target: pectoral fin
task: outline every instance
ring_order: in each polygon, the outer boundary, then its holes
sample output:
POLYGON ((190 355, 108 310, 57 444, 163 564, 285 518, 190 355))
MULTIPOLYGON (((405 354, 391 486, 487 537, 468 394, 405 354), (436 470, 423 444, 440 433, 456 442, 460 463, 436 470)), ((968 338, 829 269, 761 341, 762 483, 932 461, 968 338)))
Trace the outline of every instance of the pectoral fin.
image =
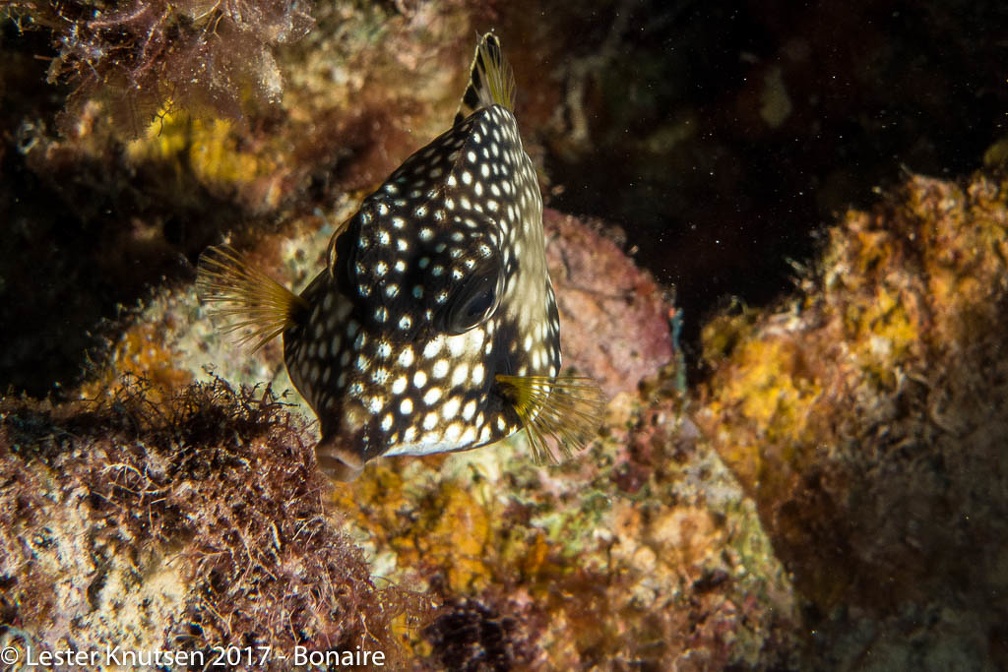
POLYGON ((536 461, 560 461, 554 449, 558 447, 564 457, 569 457, 574 451, 583 449, 595 435, 602 421, 605 399, 601 389, 593 379, 586 377, 564 375, 554 379, 543 376, 521 376, 497 375, 496 379, 503 387, 523 424, 536 461))
POLYGON ((240 343, 255 342, 253 352, 293 325, 307 309, 307 302, 249 263, 246 258, 229 245, 208 247, 200 257, 196 285, 197 295, 208 304, 211 315, 224 320, 223 330, 228 333, 247 329, 248 333, 240 339, 240 343))

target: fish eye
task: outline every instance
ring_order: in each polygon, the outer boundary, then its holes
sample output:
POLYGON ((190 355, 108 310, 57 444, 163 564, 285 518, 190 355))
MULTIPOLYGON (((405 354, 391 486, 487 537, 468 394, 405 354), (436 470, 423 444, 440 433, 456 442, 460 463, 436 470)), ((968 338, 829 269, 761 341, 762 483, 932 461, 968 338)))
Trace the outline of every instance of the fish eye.
POLYGON ((481 320, 486 314, 493 304, 496 293, 494 288, 489 287, 472 296, 459 310, 461 319, 467 322, 471 321, 473 322, 481 320))
POLYGON ((498 275, 494 273, 480 273, 470 277, 457 289, 451 297, 443 315, 444 322, 443 328, 451 334, 461 334, 482 323, 490 317, 498 305, 498 275))

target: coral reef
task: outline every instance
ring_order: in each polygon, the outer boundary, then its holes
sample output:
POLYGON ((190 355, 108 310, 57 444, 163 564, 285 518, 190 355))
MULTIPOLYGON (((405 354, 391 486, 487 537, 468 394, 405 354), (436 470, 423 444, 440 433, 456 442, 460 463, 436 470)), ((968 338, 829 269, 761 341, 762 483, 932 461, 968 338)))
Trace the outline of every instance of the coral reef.
MULTIPOLYGON (((793 606, 786 578, 739 487, 683 417, 673 369, 655 376, 672 355, 667 305, 653 281, 595 229, 551 211, 547 217, 550 259, 564 321, 568 364, 599 377, 614 399, 605 437, 587 453, 566 464, 545 468, 533 464, 521 443, 456 455, 379 461, 351 486, 327 490, 306 453, 305 426, 289 415, 298 409, 249 392, 232 393, 217 380, 190 382, 209 361, 231 380, 271 380, 282 390, 278 352, 240 353, 213 332, 190 290, 167 292, 137 313, 84 393, 99 405, 80 417, 84 402, 59 407, 55 421, 30 404, 8 401, 4 427, 39 426, 35 434, 9 440, 18 446, 43 445, 52 433, 71 434, 76 443, 44 463, 19 464, 26 473, 54 469, 91 474, 93 480, 64 482, 69 491, 102 491, 119 482, 99 465, 122 463, 123 487, 104 494, 110 510, 129 510, 156 538, 144 557, 161 566, 169 553, 180 578, 172 583, 171 600, 159 598, 159 622, 176 623, 177 629, 148 633, 134 645, 167 647, 190 620, 200 618, 194 649, 212 642, 271 641, 279 651, 299 642, 344 647, 358 634, 332 631, 336 620, 305 624, 294 636, 281 637, 269 628, 274 610, 297 612, 278 595, 302 595, 314 581, 329 585, 333 559, 314 543, 319 536, 331 553, 349 553, 346 537, 335 541, 313 527, 314 537, 289 537, 310 513, 297 507, 297 493, 309 493, 313 507, 328 501, 328 513, 315 521, 328 536, 343 528, 365 556, 349 554, 351 564, 369 558, 365 574, 351 574, 367 610, 371 644, 395 655, 399 641, 417 669, 551 669, 556 666, 697 664, 699 670, 735 662, 766 666, 787 659, 789 647, 768 645, 792 640, 793 606), (122 373, 149 373, 142 396, 122 373), (282 570, 293 563, 303 568, 303 589, 282 570), (125 436, 110 430, 108 416, 133 433, 125 436), (238 496, 231 488, 247 488, 250 476, 260 485, 238 496), (389 591, 376 598, 372 581, 389 591), (301 559, 279 554, 278 545, 301 559), (273 525, 284 542, 273 542, 273 525)), ((294 240, 262 239, 256 258, 296 284, 305 282, 325 250, 326 230, 308 221, 294 240)), ((91 620, 72 633, 75 642, 96 645, 129 635, 128 628, 104 612, 131 613, 130 608, 98 601, 91 620)), ((11 592, 12 620, 32 643, 60 646, 62 631, 21 613, 24 592, 11 592)), ((66 570, 73 586, 93 584, 101 575, 92 563, 66 570)), ((80 529, 114 529, 128 523, 94 516, 76 522, 80 529)), ((44 498, 67 499, 53 484, 31 483, 44 498)), ((50 611, 71 614, 76 604, 61 599, 50 611)), ((327 593, 335 620, 346 601, 327 593)), ((122 549, 144 537, 123 532, 122 549)), ((14 528, 6 548, 18 547, 20 528, 14 528)), ((43 559, 33 553, 19 560, 31 567, 43 559)), ((12 452, 12 470, 26 452, 12 452)), ((128 571, 111 561, 106 572, 128 571)), ((139 577, 157 574, 143 564, 139 577)))
POLYGON ((608 395, 613 396, 622 392, 635 392, 636 384, 673 359, 673 345, 669 329, 670 309, 661 289, 649 273, 639 271, 630 259, 621 253, 616 242, 601 235, 604 225, 600 222, 587 226, 575 218, 547 209, 543 215, 547 238, 547 258, 551 278, 558 292, 558 309, 563 323, 570 326, 563 333, 563 351, 566 359, 590 370, 608 395))
POLYGON ((437 619, 422 632, 433 651, 421 669, 721 669, 732 664, 768 668, 787 663, 793 643, 793 603, 786 578, 756 520, 755 511, 713 453, 672 430, 678 401, 658 397, 607 424, 615 433, 570 464, 544 470, 500 451, 448 458, 433 474, 423 463, 379 464, 364 476, 359 490, 338 492, 338 505, 358 521, 355 537, 375 554, 376 570, 401 585, 422 585, 445 600, 437 619))
POLYGON ((551 3, 341 2, 308 6, 293 2, 18 2, 0 11, 0 221, 7 222, 0 266, 0 642, 18 650, 103 647, 200 652, 227 645, 272 647, 268 667, 291 669, 290 650, 382 650, 390 669, 441 670, 1001 669, 1007 667, 1004 436, 1007 185, 996 171, 958 182, 917 177, 872 197, 870 186, 895 183, 891 155, 929 169, 961 171, 1005 153, 989 134, 1005 96, 992 28, 1003 8, 981 3, 907 11, 894 6, 733 7, 597 1, 574 10, 551 3), (519 77, 518 122, 545 189, 549 261, 563 323, 565 365, 599 378, 610 400, 599 436, 586 451, 559 465, 535 465, 521 440, 462 454, 378 460, 353 484, 336 486, 320 477, 311 449, 318 432, 285 375, 276 343, 250 354, 216 331, 193 294, 191 265, 205 245, 227 238, 283 284, 301 289, 320 268, 329 236, 371 188, 452 119, 476 32, 497 26, 519 77), (846 214, 782 301, 754 304, 780 290, 788 254, 814 255, 808 232, 845 202, 881 202, 846 214), (688 387, 678 338, 684 306, 705 358, 698 384, 688 387), (714 308, 727 287, 744 298, 727 309, 714 308), (909 67, 913 106, 896 86, 909 67), (855 50, 846 38, 861 24, 869 25, 855 50), (570 212, 606 212, 614 226, 570 212), (677 280, 675 306, 661 281, 677 280), (959 87, 964 62, 975 76, 959 87))
MULTIPOLYGON (((755 501, 776 550, 794 576, 795 588, 810 602, 819 653, 837 670, 918 666, 920 659, 946 661, 958 670, 1005 666, 1003 625, 1008 605, 1003 598, 1008 481, 1001 466, 1008 395, 1004 362, 1008 223, 1006 183, 979 176, 964 187, 921 177, 914 178, 874 212, 849 212, 843 224, 834 228, 815 275, 806 279, 803 295, 768 313, 725 316, 705 326, 705 352, 714 369, 700 418, 717 451, 755 501), (901 646, 905 629, 920 629, 916 649, 901 646)), ((944 663, 928 663, 922 669, 943 669, 944 663)))
MULTIPOLYGON (((6 641, 16 646, 122 643, 141 648, 198 650, 233 642, 266 642, 281 652, 298 643, 320 649, 370 645, 411 669, 727 669, 875 669, 911 665, 984 670, 1001 664, 1005 486, 1000 462, 1004 397, 999 352, 1003 346, 1005 185, 980 176, 965 187, 916 177, 873 212, 849 212, 796 297, 775 310, 726 313, 705 327, 705 353, 714 372, 701 397, 687 404, 671 368, 668 311, 651 280, 591 227, 552 212, 547 218, 558 294, 569 334, 597 333, 569 350, 570 365, 599 376, 613 397, 601 436, 587 452, 566 463, 545 468, 532 464, 521 442, 456 455, 379 460, 353 484, 332 488, 315 470, 304 414, 266 390, 235 391, 198 369, 212 360, 227 378, 283 382, 276 352, 236 357, 206 323, 191 291, 169 292, 135 315, 88 393, 97 401, 55 405, 7 397, 0 413, 0 442, 4 450, 2 569, 6 641), (610 269, 605 292, 594 284, 597 269, 610 269), (56 585, 39 601, 37 585, 56 585)), ((287 277, 303 283, 323 251, 326 235, 305 222, 302 237, 285 244, 264 237, 260 258, 287 277)))
MULTIPOLYGON (((94 399, 55 406, 7 398, 0 416, 8 475, 2 494, 12 505, 14 523, 2 541, 9 644, 16 646, 88 648, 116 642, 138 648, 196 650, 251 642, 289 653, 297 643, 317 649, 370 648, 384 651, 399 669, 545 669, 617 665, 716 669, 732 663, 768 667, 787 661, 793 648, 794 606, 786 577, 740 488, 685 418, 673 368, 655 375, 672 354, 666 305, 649 275, 636 269, 615 244, 570 217, 549 213, 547 230, 566 333, 596 333, 568 351, 568 364, 599 377, 614 398, 603 436, 586 454, 554 467, 536 466, 521 442, 455 455, 380 460, 351 485, 330 488, 314 466, 303 410, 276 400, 269 389, 236 391, 198 369, 211 360, 228 379, 271 379, 279 364, 278 352, 238 353, 208 325, 191 290, 166 293, 137 313, 84 393, 94 399), (28 597, 35 586, 60 574, 65 586, 40 608, 28 597), (29 532, 50 516, 49 553, 31 543, 29 532), (102 539, 100 552, 78 540, 102 539)), ((305 226, 303 237, 282 245, 263 239, 263 262, 302 283, 324 249, 326 236, 305 226), (267 261, 279 252, 290 255, 279 263, 267 261)))

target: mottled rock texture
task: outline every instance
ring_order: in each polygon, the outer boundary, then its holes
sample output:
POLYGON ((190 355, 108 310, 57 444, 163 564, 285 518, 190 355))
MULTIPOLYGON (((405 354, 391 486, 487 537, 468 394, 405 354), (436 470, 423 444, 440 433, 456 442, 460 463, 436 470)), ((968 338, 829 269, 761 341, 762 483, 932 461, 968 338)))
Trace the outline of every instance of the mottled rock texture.
MULTIPOLYGON (((916 176, 872 212, 851 212, 830 233, 828 244, 800 296, 773 311, 718 318, 705 327, 706 354, 714 368, 699 417, 720 456, 755 500, 774 547, 794 577, 796 590, 811 603, 818 648, 845 669, 915 666, 918 658, 952 662, 957 669, 990 669, 1005 665, 1005 573, 1008 478, 1003 467, 1008 411, 1008 371, 1004 362, 1008 285, 1008 218, 1005 183, 980 175, 963 186, 916 176), (916 652, 901 641, 907 628, 917 629, 916 652), (837 638, 861 653, 834 650, 837 638)), ((943 662, 927 662, 925 669, 941 669, 943 662)))

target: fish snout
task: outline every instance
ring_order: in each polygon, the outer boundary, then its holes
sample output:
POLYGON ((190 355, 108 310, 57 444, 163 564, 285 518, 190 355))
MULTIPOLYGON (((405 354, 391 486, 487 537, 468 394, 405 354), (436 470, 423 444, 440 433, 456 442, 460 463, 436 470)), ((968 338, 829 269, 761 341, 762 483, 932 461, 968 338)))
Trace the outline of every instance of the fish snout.
POLYGON ((324 438, 315 445, 315 452, 320 469, 330 478, 337 481, 352 481, 356 479, 364 468, 364 462, 356 452, 346 449, 339 437, 324 438))

